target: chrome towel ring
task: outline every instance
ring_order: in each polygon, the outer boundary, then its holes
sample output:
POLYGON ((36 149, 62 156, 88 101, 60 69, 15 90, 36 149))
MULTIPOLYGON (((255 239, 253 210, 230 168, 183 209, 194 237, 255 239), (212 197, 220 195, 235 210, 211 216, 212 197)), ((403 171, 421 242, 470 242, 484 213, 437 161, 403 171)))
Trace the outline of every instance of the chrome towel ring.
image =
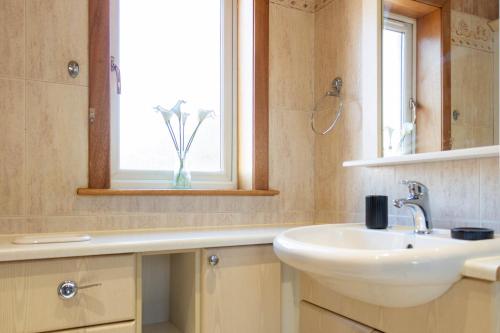
POLYGON ((321 135, 325 135, 332 131, 335 127, 342 114, 344 109, 343 106, 343 97, 341 93, 343 82, 342 78, 336 77, 332 82, 331 88, 316 104, 311 114, 311 127, 314 133, 321 135), (333 121, 327 129, 322 131, 317 129, 315 125, 315 114, 320 111, 317 110, 317 105, 327 97, 339 97, 339 105, 335 117, 333 121))

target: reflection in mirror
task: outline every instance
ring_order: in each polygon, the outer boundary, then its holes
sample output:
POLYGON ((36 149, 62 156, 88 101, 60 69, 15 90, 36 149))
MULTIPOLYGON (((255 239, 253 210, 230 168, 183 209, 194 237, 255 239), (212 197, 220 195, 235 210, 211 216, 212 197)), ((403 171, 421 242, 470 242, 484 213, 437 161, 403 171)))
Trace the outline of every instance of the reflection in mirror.
POLYGON ((499 106, 498 41, 499 0, 384 0, 382 44, 383 59, 382 80, 382 116, 383 156, 393 156, 486 146, 498 145, 498 110, 499 106))

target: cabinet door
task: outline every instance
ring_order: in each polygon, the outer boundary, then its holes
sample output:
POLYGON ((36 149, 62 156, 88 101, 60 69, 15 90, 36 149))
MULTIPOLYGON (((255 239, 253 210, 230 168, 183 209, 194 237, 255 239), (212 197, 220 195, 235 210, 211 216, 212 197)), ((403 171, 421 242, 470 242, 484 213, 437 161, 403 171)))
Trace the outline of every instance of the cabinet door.
POLYGON ((264 246, 248 246, 207 249, 202 251, 201 312, 201 323, 202 333, 280 333, 281 311, 281 265, 274 253, 271 245, 264 246), (220 260, 216 265, 210 265, 208 258, 214 255, 220 260))
POLYGON ((300 305, 300 333, 375 333, 379 331, 372 328, 368 327, 356 322, 306 302, 302 301, 300 305))
POLYGON ((135 319, 136 303, 136 283, 135 279, 136 271, 135 254, 69 258, 0 263, 0 333, 26 333, 55 331, 74 328, 100 325, 110 323, 121 322, 135 319), (78 290, 74 287, 67 286, 63 288, 64 283, 70 281, 80 287, 89 286, 78 290), (65 296, 60 294, 65 291, 69 293, 65 296))

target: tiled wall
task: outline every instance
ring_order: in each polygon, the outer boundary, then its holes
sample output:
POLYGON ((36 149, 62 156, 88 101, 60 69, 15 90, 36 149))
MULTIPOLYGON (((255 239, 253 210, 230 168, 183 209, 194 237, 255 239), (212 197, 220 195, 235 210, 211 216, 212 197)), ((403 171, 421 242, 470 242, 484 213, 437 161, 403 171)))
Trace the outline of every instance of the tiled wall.
MULTIPOLYGON (((410 165, 406 166, 375 168, 345 168, 341 166, 342 161, 362 158, 362 110, 360 106, 363 98, 360 92, 361 68, 361 54, 363 47, 356 36, 360 33, 363 23, 360 18, 364 0, 335 0, 334 2, 317 12, 315 18, 315 91, 316 99, 325 90, 330 80, 337 75, 344 76, 346 100, 346 110, 340 125, 330 136, 316 137, 315 144, 315 185, 316 223, 364 222, 364 196, 371 194, 381 194, 388 195, 390 200, 406 196, 407 188, 397 183, 402 179, 411 179, 418 180, 429 186, 430 192, 432 216, 436 225, 442 227, 472 225, 476 226, 480 225, 493 227, 500 232, 500 171, 497 158, 410 165)), ((409 212, 390 207, 391 223, 411 223, 409 212)))
POLYGON ((87 186, 87 163, 88 53, 88 1, 82 0, 1 0, 0 5, 0 183, 0 233, 176 227, 226 226, 295 223, 312 223, 314 216, 313 137, 308 128, 308 111, 312 103, 313 14, 271 3, 270 99, 270 185, 283 192, 278 196, 269 198, 249 197, 241 198, 199 197, 180 198, 172 197, 80 197, 75 194, 78 187, 87 186), (67 75, 68 60, 78 60, 83 73, 75 80, 67 75))
MULTIPOLYGON (((271 0, 270 45, 270 160, 271 186, 282 191, 279 196, 270 198, 170 197, 147 198, 135 197, 77 197, 76 188, 87 184, 88 37, 87 0, 1 0, 0 5, 0 225, 0 233, 175 227, 205 227, 294 223, 333 223, 364 221, 364 195, 369 194, 387 194, 392 199, 405 195, 405 188, 396 183, 403 178, 412 178, 428 184, 431 190, 432 212, 437 226, 486 224, 500 230, 499 168, 497 159, 488 159, 380 168, 342 168, 341 161, 362 158, 361 57, 363 50, 360 39, 362 0, 327 0, 314 10, 297 10, 298 1, 284 5, 281 0, 271 0), (337 75, 343 76, 346 111, 339 126, 331 136, 313 137, 309 127, 309 112, 313 106, 313 90, 317 99, 327 88, 330 81, 337 75), (65 65, 72 59, 79 61, 82 68, 82 75, 76 80, 68 78, 65 65)), ((408 223, 409 213, 391 208, 391 221, 408 223)))

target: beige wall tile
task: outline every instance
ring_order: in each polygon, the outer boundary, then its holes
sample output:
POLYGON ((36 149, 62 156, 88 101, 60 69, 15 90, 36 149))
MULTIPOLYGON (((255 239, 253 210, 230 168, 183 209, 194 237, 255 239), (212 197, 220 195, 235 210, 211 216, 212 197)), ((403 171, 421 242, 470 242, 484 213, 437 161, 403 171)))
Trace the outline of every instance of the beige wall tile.
POLYGON ((2 0, 0 3, 0 77, 4 77, 17 78, 24 77, 25 69, 25 5, 23 0, 2 0))
POLYGON ((494 126, 492 122, 491 125, 487 127, 474 127, 473 129, 473 133, 475 141, 475 143, 474 147, 476 147, 489 146, 494 145, 494 126))
POLYGON ((473 147, 474 138, 469 134, 467 133, 472 133, 472 127, 467 125, 456 125, 452 123, 452 148, 455 149, 461 149, 473 147))
MULTIPOLYGON (((396 169, 396 180, 409 179, 416 180, 421 182, 428 186, 430 193, 431 212, 433 219, 462 220, 479 220, 479 209, 480 205, 479 198, 479 160, 463 160, 459 161, 436 163, 430 163, 407 166, 401 166, 396 169)), ((399 195, 405 196, 408 190, 403 186, 397 185, 399 188, 399 195)), ((409 216, 408 212, 401 211, 399 215, 405 214, 409 216)))
POLYGON ((29 201, 28 210, 30 215, 40 215, 70 213, 73 207, 76 197, 76 188, 86 185, 87 181, 88 145, 87 113, 88 107, 88 89, 84 87, 38 82, 27 82, 27 116, 28 184, 29 201))
POLYGON ((500 197, 499 193, 500 187, 500 168, 499 159, 494 158, 480 160, 480 207, 481 221, 489 222, 496 221, 500 226, 500 197))
POLYGON ((314 18, 313 14, 270 3, 270 107, 274 108, 301 111, 308 111, 312 109, 313 73, 314 18))
POLYGON ((35 233, 42 232, 42 226, 39 222, 32 219, 27 218, 23 217, 15 217, 17 218, 9 217, 0 218, 0 234, 18 234, 35 233))
POLYGON ((25 210, 25 105, 25 84, 23 80, 16 80, 0 79, 0 123, 0 131, 1 135, 0 146, 0 215, 5 216, 23 215, 25 210))
POLYGON ((452 102, 452 110, 460 113, 459 117, 456 121, 452 120, 453 125, 467 125, 467 127, 461 127, 452 126, 452 136, 463 139, 457 142, 457 148, 464 148, 481 146, 493 144, 493 91, 494 57, 493 53, 483 51, 465 47, 453 45, 452 48, 451 74, 453 83, 451 92, 452 102), (489 132, 491 135, 484 135, 489 132), (486 130, 490 127, 490 131, 486 130))
POLYGON ((88 0, 26 0, 27 9, 27 75, 28 79, 84 85, 88 85, 88 0), (68 75, 67 65, 72 59, 80 63, 81 74, 75 80, 68 75))
POLYGON ((302 211, 314 211, 314 199, 313 195, 314 183, 314 170, 313 166, 314 152, 314 137, 309 125, 309 114, 304 112, 296 112, 288 110, 284 110, 272 109, 270 115, 270 122, 272 130, 270 133, 270 179, 271 187, 278 188, 281 192, 279 198, 285 211, 295 210, 302 211))
MULTIPOLYGON (((187 214, 173 214, 126 215, 78 216, 55 216, 20 218, 0 218, 0 233, 7 234, 33 233, 72 232, 141 229, 173 229, 177 230, 212 229, 236 227, 242 227, 265 226, 271 224, 284 225, 282 215, 278 213, 230 214, 197 214, 193 213, 187 214)), ((311 216, 301 213, 290 215, 290 222, 285 225, 302 225, 306 221, 311 221, 311 216)))
MULTIPOLYGON (((329 88, 332 80, 337 76, 341 76, 344 81, 343 92, 345 101, 343 114, 335 129, 328 136, 315 136, 315 196, 316 218, 321 222, 348 222, 359 221, 364 215, 364 203, 366 174, 365 169, 347 169, 342 167, 342 162, 360 156, 362 134, 362 115, 360 89, 361 61, 360 57, 362 48, 359 38, 362 26, 361 17, 362 1, 337 0, 327 5, 315 13, 314 74, 314 82, 315 100, 319 101, 329 88)), ((323 115, 318 115, 318 127, 325 128, 331 123, 337 109, 338 101, 332 98, 324 99, 323 115)))
POLYGON ((362 1, 356 0, 338 0, 330 3, 315 13, 314 30, 314 83, 315 101, 318 101, 326 92, 330 88, 332 80, 338 76, 342 77, 344 81, 343 91, 346 101, 360 101, 361 85, 360 75, 361 71, 361 53, 362 49, 361 40, 361 30, 362 26, 361 17, 362 1))

